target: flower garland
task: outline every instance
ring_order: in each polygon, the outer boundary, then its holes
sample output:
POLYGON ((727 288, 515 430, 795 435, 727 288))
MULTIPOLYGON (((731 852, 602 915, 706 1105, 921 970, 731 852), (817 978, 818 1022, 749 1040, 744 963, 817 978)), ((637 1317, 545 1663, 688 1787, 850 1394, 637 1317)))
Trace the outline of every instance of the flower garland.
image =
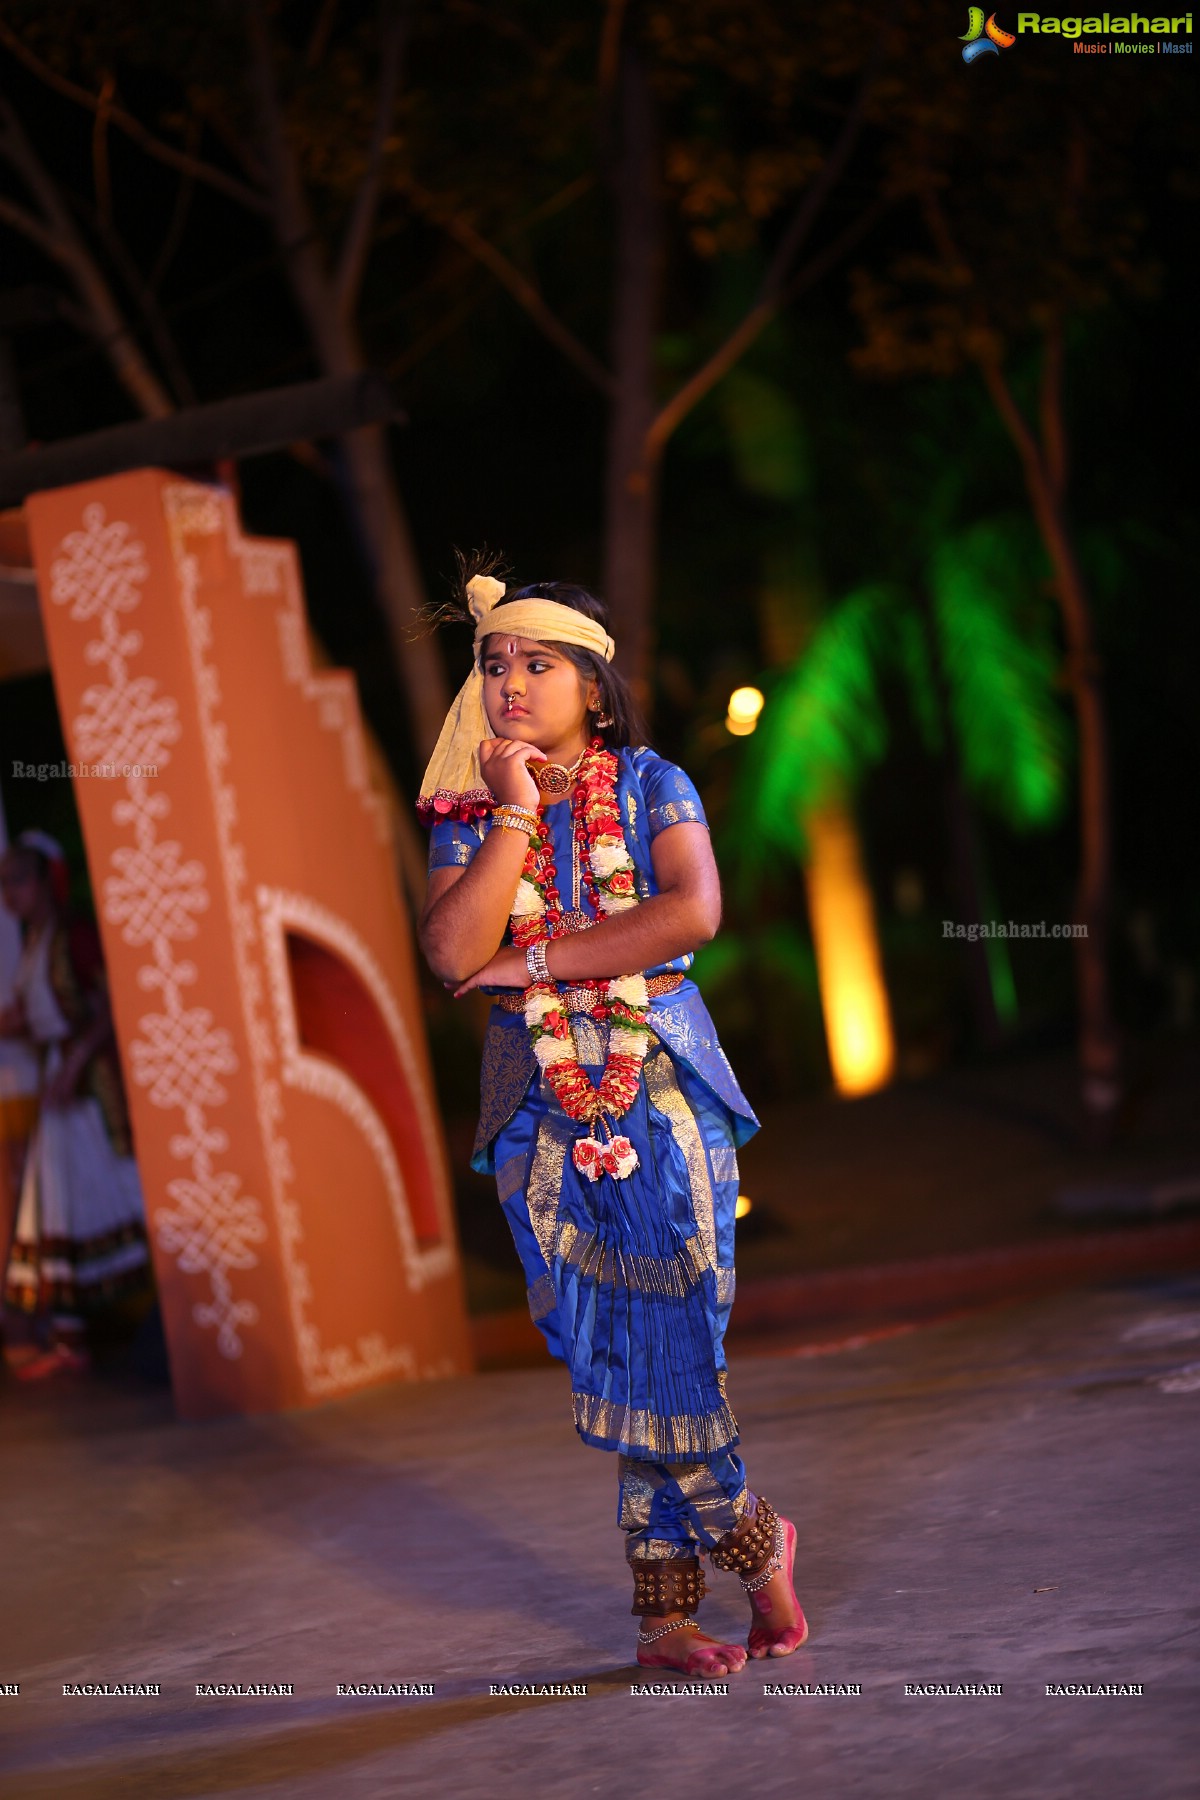
MULTIPOLYGON (((573 1146, 574 1166, 594 1181, 603 1172, 622 1179, 638 1167, 638 1155, 628 1137, 613 1134, 608 1121, 621 1118, 635 1103, 650 1039, 649 996, 645 975, 631 974, 596 984, 601 989, 592 1016, 610 1021, 607 1061, 598 1086, 579 1062, 569 1018, 555 983, 534 983, 526 990, 524 1014, 534 1052, 554 1095, 569 1117, 594 1128, 599 1121, 608 1141, 590 1135, 573 1146)), ((572 820, 586 891, 599 918, 612 917, 638 904, 633 863, 626 845, 616 798, 617 757, 594 738, 584 756, 571 802, 572 820)), ((539 829, 530 842, 511 914, 513 944, 523 949, 564 931, 562 899, 542 802, 538 809, 539 829)))

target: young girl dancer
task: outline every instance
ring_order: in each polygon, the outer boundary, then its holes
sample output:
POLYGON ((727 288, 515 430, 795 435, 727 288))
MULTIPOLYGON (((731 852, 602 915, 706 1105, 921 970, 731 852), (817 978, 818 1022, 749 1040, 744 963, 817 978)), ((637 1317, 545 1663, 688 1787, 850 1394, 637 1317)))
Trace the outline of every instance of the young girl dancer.
POLYGON ((639 1664, 720 1677, 744 1667, 747 1649, 703 1635, 693 1616, 706 1589, 700 1558, 739 1575, 751 1603, 750 1657, 787 1656, 806 1640, 807 1627, 792 1585, 796 1530, 748 1486, 726 1388, 723 1337, 733 1297, 736 1148, 758 1128, 687 969, 720 922, 720 887, 699 797, 685 773, 641 744, 626 686, 614 670, 603 604, 582 588, 552 581, 513 593, 482 572, 463 591, 474 627, 475 666, 447 718, 417 804, 432 829, 429 885, 420 938, 432 970, 459 996, 477 987, 499 992, 487 1031, 474 1168, 493 1173, 525 1272, 532 1316, 570 1372, 575 1424, 585 1442, 618 1453, 618 1516, 633 1577, 639 1664))

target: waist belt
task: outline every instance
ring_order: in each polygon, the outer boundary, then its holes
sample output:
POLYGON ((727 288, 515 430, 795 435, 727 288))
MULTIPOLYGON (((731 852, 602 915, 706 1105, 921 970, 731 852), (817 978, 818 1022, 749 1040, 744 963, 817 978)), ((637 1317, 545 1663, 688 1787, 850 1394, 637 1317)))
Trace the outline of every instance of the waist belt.
MULTIPOLYGON (((602 989, 606 984, 560 984, 558 989, 568 1014, 591 1014, 600 1000, 602 989)), ((647 978, 647 989, 651 998, 676 992, 684 981, 683 973, 667 973, 647 978)), ((523 993, 515 992, 500 995, 495 1002, 506 1012, 519 1013, 524 1011, 525 1002, 523 993)))

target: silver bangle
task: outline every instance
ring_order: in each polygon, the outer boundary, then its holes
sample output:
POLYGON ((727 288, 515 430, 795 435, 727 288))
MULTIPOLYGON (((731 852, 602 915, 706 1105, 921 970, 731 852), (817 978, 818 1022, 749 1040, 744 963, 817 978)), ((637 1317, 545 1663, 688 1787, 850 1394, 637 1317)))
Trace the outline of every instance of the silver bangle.
POLYGON ((526 956, 526 966, 531 984, 551 984, 553 978, 548 968, 547 957, 547 945, 545 940, 539 939, 527 947, 526 956))

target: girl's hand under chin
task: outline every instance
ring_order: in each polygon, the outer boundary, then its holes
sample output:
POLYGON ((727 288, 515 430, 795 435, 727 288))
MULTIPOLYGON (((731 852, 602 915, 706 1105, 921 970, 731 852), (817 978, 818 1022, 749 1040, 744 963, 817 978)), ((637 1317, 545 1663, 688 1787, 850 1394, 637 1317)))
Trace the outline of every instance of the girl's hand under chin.
POLYGON ((535 809, 541 797, 526 765, 530 760, 547 761, 545 753, 533 745, 504 737, 494 737, 483 741, 479 747, 479 760, 483 778, 499 804, 521 804, 535 809))

